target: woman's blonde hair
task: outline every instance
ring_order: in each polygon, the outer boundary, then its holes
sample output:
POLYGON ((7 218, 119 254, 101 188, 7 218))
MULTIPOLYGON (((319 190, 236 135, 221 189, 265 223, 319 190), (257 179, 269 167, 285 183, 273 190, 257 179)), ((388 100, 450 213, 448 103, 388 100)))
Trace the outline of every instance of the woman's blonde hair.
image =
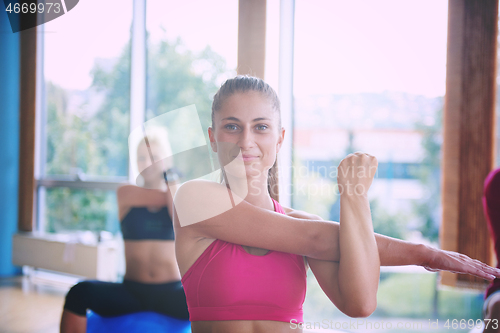
POLYGON ((172 150, 168 136, 168 132, 166 128, 157 126, 153 127, 148 127, 146 132, 143 137, 142 136, 136 146, 136 150, 143 144, 149 145, 154 144, 158 145, 161 150, 161 155, 163 158, 167 157, 172 156, 172 150))
MULTIPOLYGON (((227 98, 236 93, 242 93, 250 91, 258 92, 268 99, 279 116, 279 123, 278 130, 281 130, 281 123, 280 102, 277 94, 274 89, 260 78, 244 75, 239 75, 226 81, 225 81, 215 95, 213 100, 211 117, 212 121, 212 129, 215 129, 214 124, 214 116, 215 112, 219 111, 222 105, 227 98)), ((277 155, 275 162, 268 172, 268 192, 273 199, 279 202, 279 191, 278 166, 277 155)), ((222 176, 224 178, 224 172, 222 168, 222 176)))
MULTIPOLYGON (((148 148, 148 152, 150 155, 151 163, 162 163, 162 168, 168 169, 173 166, 172 155, 172 150, 168 136, 168 132, 166 128, 161 127, 157 126, 149 126, 145 132, 141 130, 141 135, 136 138, 135 150, 133 156, 136 157, 138 156, 138 151, 142 145, 146 145, 148 148), (151 145, 155 145, 156 150, 154 153, 151 149, 151 145), (153 160, 153 154, 156 155, 157 160, 153 160)), ((138 170, 139 174, 144 170, 138 170)))

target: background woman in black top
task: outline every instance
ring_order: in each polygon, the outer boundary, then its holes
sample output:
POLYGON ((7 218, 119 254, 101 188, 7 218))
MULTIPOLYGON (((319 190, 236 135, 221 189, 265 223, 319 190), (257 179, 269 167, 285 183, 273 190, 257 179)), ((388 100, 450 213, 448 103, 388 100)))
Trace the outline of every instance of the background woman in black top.
POLYGON ((137 165, 143 182, 142 187, 131 185, 124 185, 117 190, 118 211, 124 242, 126 265, 126 271, 123 283, 115 283, 99 281, 84 281, 73 286, 67 295, 61 320, 61 333, 86 332, 86 310, 90 309, 101 316, 113 316, 142 311, 154 311, 181 319, 189 319, 185 297, 180 280, 180 275, 175 256, 173 227, 172 226, 172 196, 168 189, 164 178, 165 170, 172 166, 159 164, 150 165, 150 159, 157 161, 161 152, 169 148, 168 141, 159 137, 148 136, 148 140, 142 139, 137 146, 137 165))

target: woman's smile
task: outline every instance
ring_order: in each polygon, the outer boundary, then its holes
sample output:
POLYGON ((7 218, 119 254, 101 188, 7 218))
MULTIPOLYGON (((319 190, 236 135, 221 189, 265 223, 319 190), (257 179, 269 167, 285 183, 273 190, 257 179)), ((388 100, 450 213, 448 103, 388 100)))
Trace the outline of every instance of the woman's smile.
POLYGON ((242 155, 241 159, 242 158, 244 162, 252 162, 258 159, 258 156, 250 154, 242 154, 241 157, 242 155))

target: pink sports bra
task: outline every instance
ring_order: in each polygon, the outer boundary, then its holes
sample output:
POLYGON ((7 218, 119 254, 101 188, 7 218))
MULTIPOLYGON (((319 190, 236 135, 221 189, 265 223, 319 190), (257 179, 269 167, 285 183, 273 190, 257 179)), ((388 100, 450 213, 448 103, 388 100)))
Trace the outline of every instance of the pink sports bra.
MULTIPOLYGON (((302 323, 303 319, 302 305, 306 294, 306 280, 307 276, 303 256, 275 251, 269 251, 263 256, 248 254, 242 246, 220 240, 214 240, 182 277, 182 282, 187 299, 190 321, 258 320, 268 320, 289 322, 292 318, 302 323)), ((273 199, 275 212, 285 214, 280 204, 273 199)))

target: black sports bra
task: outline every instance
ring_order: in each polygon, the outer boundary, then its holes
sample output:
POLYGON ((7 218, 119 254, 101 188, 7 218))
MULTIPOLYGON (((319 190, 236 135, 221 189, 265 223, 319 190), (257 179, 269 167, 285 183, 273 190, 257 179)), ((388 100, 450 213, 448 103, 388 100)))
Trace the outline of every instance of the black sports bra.
POLYGON ((172 221, 169 214, 168 208, 166 206, 157 212, 150 212, 147 207, 132 207, 125 217, 123 219, 121 223, 121 229, 124 240, 174 240, 174 233, 172 221))

